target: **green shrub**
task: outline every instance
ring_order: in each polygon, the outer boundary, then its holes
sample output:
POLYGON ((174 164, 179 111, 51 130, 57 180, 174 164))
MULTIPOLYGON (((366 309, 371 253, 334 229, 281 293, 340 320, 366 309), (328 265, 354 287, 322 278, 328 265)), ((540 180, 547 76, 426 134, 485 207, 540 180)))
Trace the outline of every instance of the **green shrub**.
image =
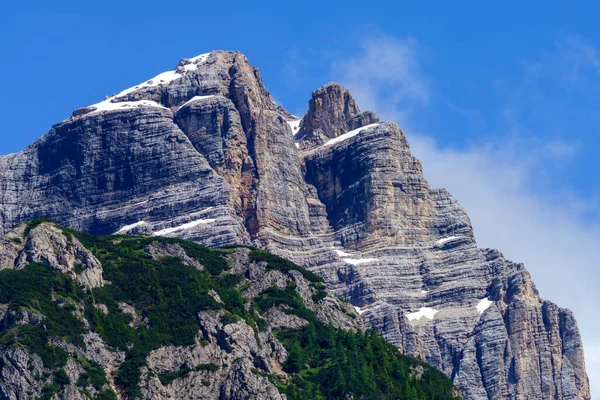
POLYGON ((157 375, 163 386, 170 385, 173 381, 186 375, 193 371, 207 371, 214 372, 219 369, 217 365, 213 364, 201 364, 192 369, 187 368, 183 367, 180 370, 172 372, 157 375))
POLYGON ((95 400, 117 400, 117 397, 113 390, 108 389, 101 392, 96 396, 95 400))
POLYGON ((66 373, 64 369, 60 368, 62 369, 59 369, 53 373, 53 383, 54 383, 60 387, 62 387, 66 386, 70 384, 70 379, 66 373))
POLYGON ((288 260, 283 258, 259 249, 255 249, 250 252, 249 257, 250 261, 255 262, 267 262, 267 269, 278 270, 286 273, 291 270, 294 270, 300 272, 304 278, 313 283, 322 283, 323 279, 317 275, 307 270, 288 260))
POLYGON ((42 400, 51 400, 51 399, 54 395, 60 391, 60 389, 58 385, 54 383, 53 383, 43 386, 41 396, 37 399, 42 400))
POLYGON ((233 314, 229 313, 230 312, 225 312, 220 318, 220 322, 224 325, 232 324, 238 322, 240 319, 233 314))
POLYGON ((312 300, 316 303, 322 300, 327 297, 327 292, 324 290, 318 290, 317 293, 312 296, 312 300))
POLYGON ((27 238, 30 232, 30 231, 34 229, 43 223, 53 223, 55 222, 50 219, 42 218, 38 219, 35 219, 30 221, 27 225, 24 231, 23 236, 27 238))
POLYGON ((73 267, 75 273, 80 274, 84 272, 85 270, 84 266, 80 263, 75 263, 73 267))
POLYGON ((106 385, 108 382, 105 372, 101 365, 94 361, 90 360, 84 360, 84 372, 81 373, 78 379, 77 385, 84 388, 90 385, 94 387, 96 390, 100 391, 104 385, 106 385))

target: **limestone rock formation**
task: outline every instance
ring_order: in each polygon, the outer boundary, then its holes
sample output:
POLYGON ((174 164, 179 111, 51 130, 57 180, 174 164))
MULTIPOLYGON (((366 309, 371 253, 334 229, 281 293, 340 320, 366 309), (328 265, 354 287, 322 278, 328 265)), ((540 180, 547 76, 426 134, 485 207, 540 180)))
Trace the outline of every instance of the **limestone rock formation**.
MULTIPOLYGON (((144 360, 139 381, 139 397, 144 398, 244 399, 248 398, 285 399, 268 376, 280 374, 289 354, 274 334, 272 329, 299 328, 309 323, 302 317, 284 312, 284 307, 274 304, 265 311, 266 325, 259 328, 247 320, 229 315, 227 310, 218 308, 198 312, 195 338, 192 344, 184 346, 166 345, 151 350, 144 360)), ((111 390, 123 399, 123 382, 116 384, 117 377, 129 368, 123 363, 132 357, 93 330, 91 324, 103 325, 89 309, 94 306, 104 315, 121 312, 132 317, 129 326, 136 327, 145 324, 147 333, 152 325, 159 323, 154 315, 143 315, 130 304, 119 302, 117 311, 102 303, 107 297, 97 297, 93 306, 81 299, 79 305, 54 293, 48 293, 61 308, 69 306, 72 313, 83 325, 82 342, 61 337, 50 337, 53 346, 42 347, 37 342, 20 341, 15 337, 28 334, 15 328, 39 327, 45 333, 47 320, 56 317, 44 315, 50 308, 44 307, 38 312, 21 304, 0 304, 0 399, 27 399, 60 394, 61 398, 86 399, 111 390), (62 358, 59 371, 55 369, 62 358), (93 376, 94 362, 97 369, 93 376)), ((355 331, 364 330, 361 318, 351 317, 350 306, 326 293, 318 299, 314 297, 320 290, 298 270, 286 271, 268 268, 268 262, 250 260, 248 248, 238 248, 226 253, 231 270, 220 276, 224 279, 233 278, 249 306, 269 288, 294 288, 306 308, 322 323, 355 331)), ((88 291, 92 282, 73 272, 70 257, 72 253, 79 254, 83 269, 101 267, 100 263, 75 236, 52 223, 21 225, 4 237, 13 244, 15 238, 23 238, 21 254, 27 253, 28 263, 42 263, 54 270, 76 279, 88 291), (59 259, 60 252, 66 254, 66 259, 59 259)), ((191 267, 204 270, 198 258, 177 243, 149 238, 144 254, 158 260, 175 258, 191 267)), ((21 269, 20 262, 2 264, 4 270, 21 269)), ((110 340, 121 340, 122 331, 116 331, 110 340)), ((219 304, 224 304, 216 292, 210 291, 219 304)), ((134 343, 125 346, 130 351, 134 343)))
MULTIPOLYGON (((181 61, 175 69, 90 107, 81 108, 19 154, 0 157, 0 231, 8 232, 20 223, 38 217, 50 218, 63 225, 95 234, 142 233, 185 238, 212 247, 234 244, 251 244, 279 254, 321 275, 334 293, 356 306, 367 325, 380 331, 387 340, 409 355, 419 356, 448 375, 462 389, 465 399, 590 399, 580 336, 572 313, 540 298, 524 266, 506 260, 497 250, 478 249, 467 213, 446 190, 429 187, 420 164, 411 154, 405 133, 393 123, 380 122, 373 112, 362 112, 348 91, 337 84, 327 84, 313 93, 307 112, 301 121, 274 103, 257 70, 238 52, 214 51, 210 54, 181 61)), ((6 238, 0 250, 0 262, 14 266, 24 247, 6 238)), ((241 381, 242 363, 232 370, 232 382, 241 381)), ((90 286, 102 283, 89 277, 90 286)))

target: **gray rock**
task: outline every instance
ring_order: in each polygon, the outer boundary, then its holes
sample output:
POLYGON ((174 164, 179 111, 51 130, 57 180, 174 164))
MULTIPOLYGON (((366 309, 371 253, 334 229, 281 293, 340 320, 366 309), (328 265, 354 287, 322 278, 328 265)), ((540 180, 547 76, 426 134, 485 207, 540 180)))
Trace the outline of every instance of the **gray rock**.
POLYGON ((305 140, 317 145, 321 143, 315 138, 331 139, 339 136, 349 131, 378 121, 378 119, 372 111, 361 113, 358 106, 348 90, 336 83, 332 82, 323 86, 312 93, 312 97, 309 103, 309 108, 307 113, 302 120, 299 131, 296 135, 295 139, 300 142, 305 140))

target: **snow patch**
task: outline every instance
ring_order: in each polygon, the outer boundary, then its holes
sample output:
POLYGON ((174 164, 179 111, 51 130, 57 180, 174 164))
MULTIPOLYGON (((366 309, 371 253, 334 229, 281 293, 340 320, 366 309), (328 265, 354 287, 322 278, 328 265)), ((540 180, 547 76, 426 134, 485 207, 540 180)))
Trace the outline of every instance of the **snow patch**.
POLYGON ((189 71, 195 70, 198 68, 198 64, 205 62, 210 54, 211 53, 204 53, 206 54, 202 54, 195 57, 184 59, 191 62, 190 64, 187 64, 183 66, 183 67, 186 72, 189 71))
POLYGON ((112 98, 124 96, 139 89, 146 87, 151 87, 161 85, 165 85, 183 76, 183 75, 175 71, 166 71, 144 82, 130 88, 123 90, 112 98))
POLYGON ((124 226, 114 233, 116 235, 121 234, 125 234, 135 228, 142 226, 146 224, 144 221, 140 221, 133 224, 128 225, 124 226))
POLYGON ((356 265, 373 262, 373 261, 377 261, 379 260, 374 258, 358 259, 344 258, 343 261, 349 264, 356 265))
POLYGON ((202 100, 207 99, 212 97, 216 97, 213 95, 208 95, 204 96, 196 96, 189 100, 180 107, 183 107, 193 102, 202 100))
POLYGON ((190 58, 186 59, 188 60, 195 64, 201 63, 206 61, 208 57, 211 53, 206 53, 190 58))
POLYGON ((476 308, 479 312, 481 314, 490 307, 493 303, 493 301, 490 301, 489 298, 485 298, 481 300, 480 300, 476 306, 476 308))
POLYGON ((363 130, 371 128, 380 125, 379 123, 373 123, 375 124, 371 124, 355 129, 328 141, 322 146, 331 146, 353 137, 357 135, 363 130))
POLYGON ((290 127, 294 135, 299 131, 300 127, 301 120, 294 120, 290 121, 287 121, 287 123, 290 127))
POLYGON ((101 102, 87 107, 92 107, 97 108, 89 114, 105 111, 126 110, 134 108, 147 107, 154 107, 158 108, 167 109, 167 108, 153 101, 147 100, 132 101, 120 102, 110 102, 114 98, 110 98, 101 102))
POLYGON ((350 257, 351 255, 341 250, 335 250, 336 254, 340 257, 350 257))
POLYGON ((421 290, 420 293, 422 294, 426 294, 429 292, 426 290, 421 290))
POLYGON ((177 232, 183 230, 187 230, 203 224, 208 224, 216 221, 216 219, 198 219, 182 225, 175 227, 164 229, 153 233, 154 236, 163 236, 177 232))
POLYGON ((449 237, 443 238, 439 240, 436 242, 438 245, 442 245, 449 242, 459 239, 463 239, 465 237, 461 236, 451 236, 449 237))
POLYGON ((417 321, 424 317, 431 320, 435 317, 433 316, 439 311, 429 307, 422 307, 419 311, 412 313, 410 313, 406 314, 406 318, 407 317, 409 321, 417 321))
MULTIPOLYGON (((175 80, 180 78, 184 75, 174 70, 161 73, 154 77, 144 82, 124 90, 100 103, 90 106, 91 107, 97 107, 96 112, 117 110, 126 107, 118 107, 104 106, 104 103, 117 104, 124 104, 125 102, 121 103, 111 103, 110 101, 113 99, 124 96, 137 90, 147 87, 152 87, 162 85, 166 85, 175 80)), ((205 62, 208 57, 211 53, 205 53, 192 58, 187 59, 192 63, 184 66, 184 71, 187 72, 191 70, 197 69, 198 64, 205 62)), ((163 107, 157 103, 146 100, 141 100, 144 102, 152 103, 156 106, 163 107)), ((138 102, 126 102, 130 103, 130 109, 132 103, 140 103, 138 102)))
POLYGON ((355 309, 358 314, 361 315, 366 311, 360 307, 356 306, 354 306, 355 309))

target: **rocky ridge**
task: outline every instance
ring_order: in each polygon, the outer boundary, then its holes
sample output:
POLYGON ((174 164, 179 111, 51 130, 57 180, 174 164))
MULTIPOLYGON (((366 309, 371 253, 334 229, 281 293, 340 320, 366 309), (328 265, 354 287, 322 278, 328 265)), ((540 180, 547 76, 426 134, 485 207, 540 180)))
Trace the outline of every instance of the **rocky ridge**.
MULTIPOLYGON (((0 243, 13 249, 13 262, 0 273, 0 377, 0 399, 52 398, 89 399, 145 398, 150 399, 194 398, 199 399, 276 399, 297 398, 292 389, 290 398, 284 394, 297 381, 289 367, 291 357, 284 343, 300 329, 331 326, 329 332, 345 331, 359 333, 365 327, 352 307, 323 290, 322 280, 298 266, 262 251, 243 247, 212 251, 183 241, 147 237, 98 239, 46 222, 21 225, 0 239, 0 243), (157 312, 163 302, 168 302, 181 286, 198 278, 206 293, 186 292, 185 297, 202 301, 198 304, 181 299, 167 306, 166 313, 157 312), (101 276, 112 278, 91 284, 86 271, 99 269, 101 276), (138 264, 154 271, 149 274, 132 265, 138 264), (59 258, 62 253, 77 254, 73 257, 59 258), (148 289, 149 298, 141 294, 148 289)), ((436 382, 422 375, 431 368, 416 360, 401 358, 415 373, 406 384, 418 386, 420 381, 436 382)), ((451 389, 451 382, 438 372, 437 381, 451 389)))
MULTIPOLYGON (((590 399, 581 340, 572 313, 540 298, 524 266, 507 260, 496 250, 478 248, 468 216, 448 191, 429 187, 418 160, 412 157, 405 133, 393 123, 380 122, 373 112, 362 112, 348 91, 334 82, 313 92, 307 113, 300 121, 274 103, 258 72, 241 53, 216 50, 210 54, 180 62, 175 71, 125 91, 95 106, 80 109, 22 152, 0 158, 0 230, 5 232, 34 217, 47 217, 69 227, 96 234, 143 233, 181 237, 212 247, 234 244, 253 244, 285 257, 323 276, 330 290, 356 306, 368 326, 374 327, 403 352, 422 358, 451 377, 467 399, 590 399)), ((8 245, 1 256, 15 251, 8 245)))

